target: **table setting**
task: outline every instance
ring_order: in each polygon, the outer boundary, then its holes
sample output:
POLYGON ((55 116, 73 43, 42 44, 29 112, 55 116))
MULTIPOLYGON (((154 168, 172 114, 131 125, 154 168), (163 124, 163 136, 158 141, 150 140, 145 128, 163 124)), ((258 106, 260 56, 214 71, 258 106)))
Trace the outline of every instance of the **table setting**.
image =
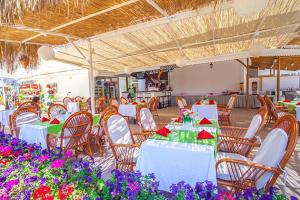
POLYGON ((129 117, 136 118, 136 114, 137 108, 140 104, 141 105, 145 104, 145 102, 138 102, 140 103, 133 101, 135 102, 131 102, 124 104, 120 104, 118 110, 119 113, 124 116, 129 117))
POLYGON ((217 106, 216 102, 212 99, 207 99, 203 100, 199 100, 194 103, 196 104, 193 104, 191 109, 198 117, 203 118, 213 119, 218 120, 218 113, 217 106))
POLYGON ((137 161, 136 170, 140 171, 142 174, 155 173, 157 178, 160 182, 160 189, 165 190, 169 188, 171 184, 182 180, 186 181, 190 184, 194 184, 200 180, 209 180, 216 184, 215 159, 217 152, 217 139, 220 129, 217 120, 210 120, 206 118, 199 118, 191 112, 186 111, 179 117, 174 119, 166 126, 158 130, 146 141, 141 145, 141 149, 137 161))
MULTIPOLYGON (((68 111, 64 116, 59 117, 50 119, 46 117, 43 117, 30 124, 25 124, 20 127, 20 131, 19 138, 24 140, 30 144, 36 143, 41 145, 42 149, 46 149, 47 147, 47 141, 46 141, 48 132, 49 133, 51 133, 57 136, 60 136, 63 125, 66 119, 67 119, 69 115, 68 111)), ((97 126, 100 120, 100 115, 93 115, 93 126, 97 126)))

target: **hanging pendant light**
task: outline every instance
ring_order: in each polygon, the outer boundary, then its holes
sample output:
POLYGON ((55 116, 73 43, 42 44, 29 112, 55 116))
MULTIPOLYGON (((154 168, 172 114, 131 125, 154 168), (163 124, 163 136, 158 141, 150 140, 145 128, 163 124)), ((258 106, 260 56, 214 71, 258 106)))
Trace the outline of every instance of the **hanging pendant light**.
POLYGON ((38 50, 37 52, 39 57, 40 58, 46 61, 51 60, 54 58, 55 54, 55 53, 52 47, 46 46, 41 46, 38 50))
POLYGON ((267 5, 269 0, 234 0, 233 5, 233 7, 235 11, 238 15, 242 17, 251 16, 255 15, 264 9, 267 5))

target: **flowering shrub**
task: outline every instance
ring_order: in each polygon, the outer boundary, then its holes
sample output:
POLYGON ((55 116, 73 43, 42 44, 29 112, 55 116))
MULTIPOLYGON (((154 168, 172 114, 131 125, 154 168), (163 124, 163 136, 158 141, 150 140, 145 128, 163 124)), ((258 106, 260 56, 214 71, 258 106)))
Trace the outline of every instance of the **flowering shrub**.
POLYGON ((154 173, 147 176, 142 176, 140 172, 123 172, 113 169, 111 178, 108 180, 101 179, 101 172, 92 166, 93 160, 74 159, 71 151, 67 151, 64 156, 59 149, 49 151, 41 150, 41 146, 27 144, 26 142, 1 133, 0 134, 0 200, 20 199, 29 200, 29 199, 46 200, 58 199, 62 200, 71 199, 88 199, 97 200, 124 199, 133 200, 137 199, 142 200, 160 200, 169 199, 173 200, 194 199, 226 199, 230 200, 234 198, 239 199, 288 199, 275 189, 266 192, 254 190, 248 190, 235 196, 225 191, 218 190, 211 182, 197 183, 194 188, 184 182, 180 182, 171 186, 171 194, 166 197, 158 190, 159 183, 155 180, 154 173))

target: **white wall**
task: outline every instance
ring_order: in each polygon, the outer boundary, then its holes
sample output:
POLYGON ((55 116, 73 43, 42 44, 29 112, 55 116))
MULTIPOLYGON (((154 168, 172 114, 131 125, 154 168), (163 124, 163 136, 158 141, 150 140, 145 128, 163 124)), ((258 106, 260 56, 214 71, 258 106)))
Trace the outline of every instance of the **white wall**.
POLYGON ((41 84, 43 92, 46 92, 46 85, 49 83, 57 83, 58 94, 57 95, 60 99, 66 96, 68 92, 72 92, 69 96, 75 97, 76 96, 83 96, 86 98, 90 97, 89 93, 89 89, 88 72, 86 69, 82 69, 82 70, 66 72, 48 75, 44 75, 42 76, 31 78, 34 80, 38 83, 41 84))
MULTIPOLYGON (((300 76, 282 76, 281 78, 280 85, 280 89, 284 90, 285 89, 289 88, 298 89, 299 87, 300 76)), ((262 91, 264 92, 267 90, 276 90, 277 85, 276 77, 263 77, 262 82, 262 91)))
POLYGON ((225 61, 223 62, 218 62, 214 63, 212 71, 210 68, 209 63, 183 67, 175 69, 170 75, 170 81, 173 92, 173 95, 197 95, 207 93, 219 93, 225 90, 240 91, 240 82, 243 82, 244 73, 243 72, 243 66, 236 61, 225 61))

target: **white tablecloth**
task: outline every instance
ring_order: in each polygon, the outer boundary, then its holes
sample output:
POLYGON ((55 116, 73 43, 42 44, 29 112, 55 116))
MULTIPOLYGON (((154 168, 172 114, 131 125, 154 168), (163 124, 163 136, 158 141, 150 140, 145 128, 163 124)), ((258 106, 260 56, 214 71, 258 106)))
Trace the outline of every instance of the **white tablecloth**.
POLYGON ((67 104, 67 108, 68 112, 72 113, 79 112, 80 111, 80 107, 79 102, 71 102, 67 104))
POLYGON ((300 106, 296 106, 296 117, 297 121, 299 121, 300 123, 300 106))
POLYGON ((128 104, 121 104, 120 106, 119 104, 119 108, 118 111, 121 115, 131 117, 136 118, 136 105, 128 104))
POLYGON ((46 140, 47 136, 47 127, 38 125, 30 124, 25 124, 20 127, 20 131, 19 138, 23 140, 24 140, 30 144, 36 143, 37 144, 41 144, 42 148, 45 149, 47 148, 46 140))
POLYGON ((0 121, 1 125, 8 126, 9 124, 9 116, 13 114, 14 110, 1 110, 0 113, 0 121))
POLYGON ((207 180, 212 181, 216 186, 216 176, 215 165, 214 148, 213 146, 188 143, 181 143, 158 140, 153 140, 149 139, 142 144, 139 157, 138 155, 136 170, 141 171, 142 175, 146 175, 150 173, 154 173, 157 179, 160 183, 160 189, 164 190, 169 191, 170 186, 175 183, 182 181, 182 180, 194 186, 196 182, 199 182, 207 180))
POLYGON ((205 118, 218 120, 218 116, 217 105, 192 105, 192 111, 200 118, 204 118, 205 116, 205 118))

